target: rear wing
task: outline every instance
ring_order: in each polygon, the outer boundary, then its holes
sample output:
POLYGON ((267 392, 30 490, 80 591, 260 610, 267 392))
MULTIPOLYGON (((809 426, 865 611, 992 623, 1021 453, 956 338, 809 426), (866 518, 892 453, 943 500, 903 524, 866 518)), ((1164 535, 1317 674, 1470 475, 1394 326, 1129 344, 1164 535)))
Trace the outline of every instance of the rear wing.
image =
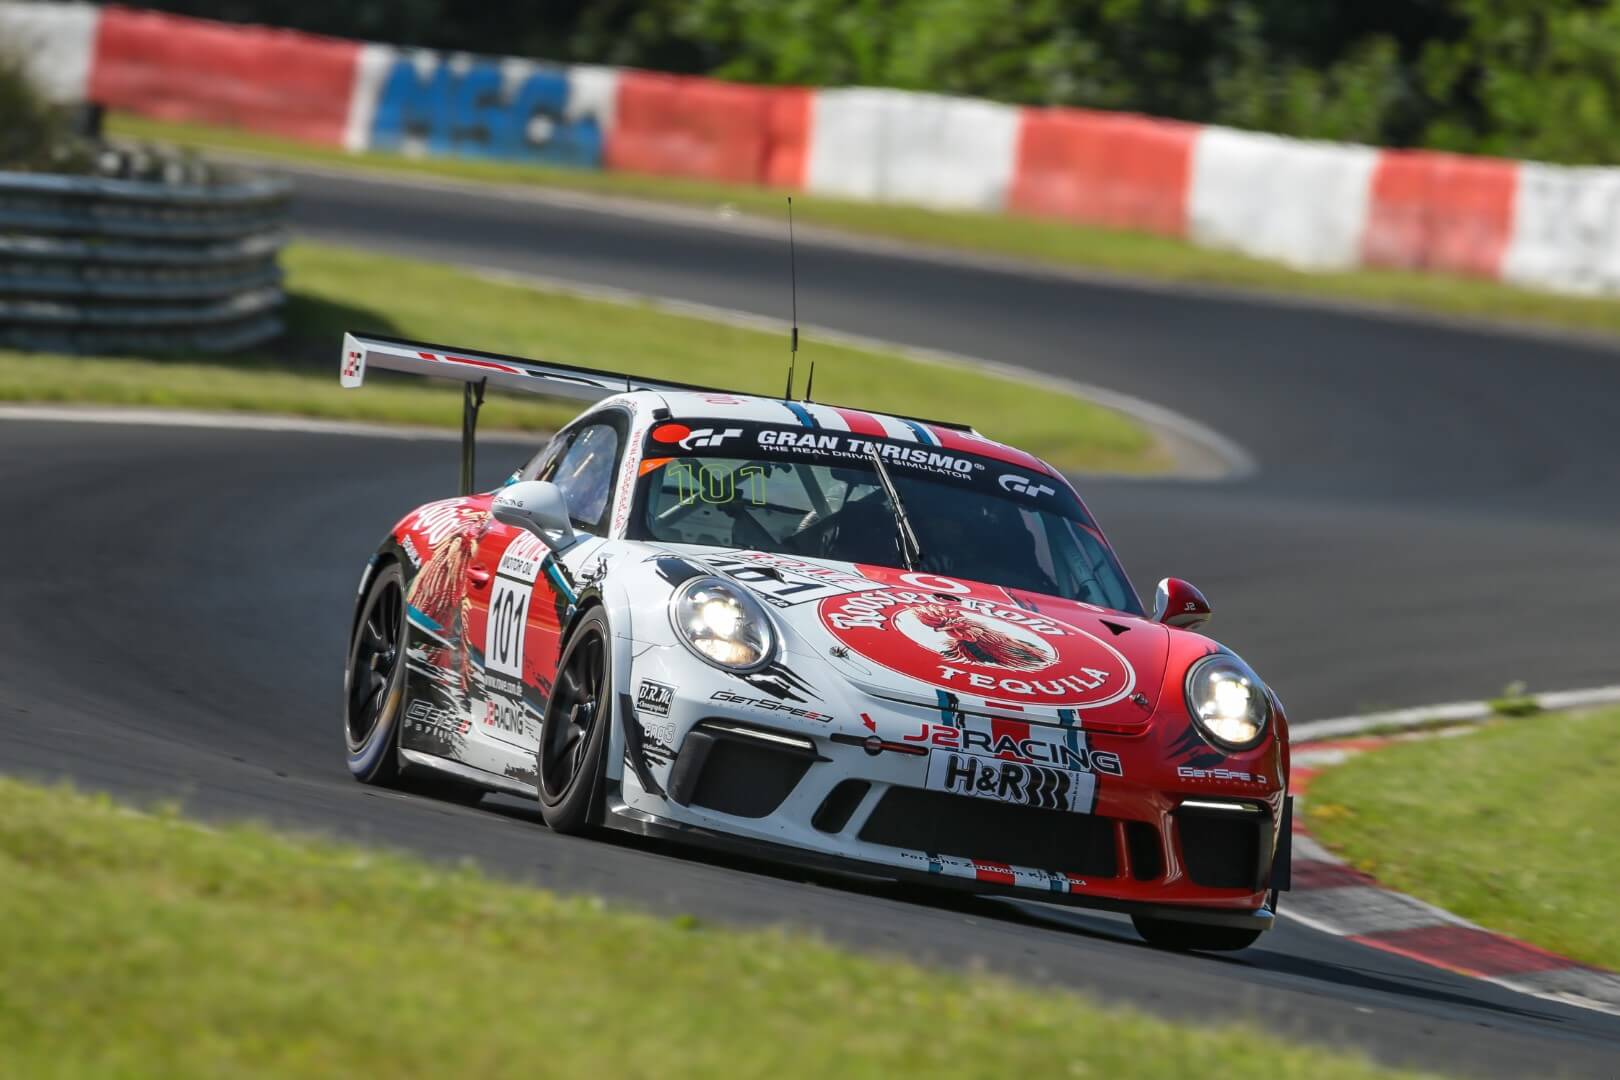
MULTIPOLYGON (((595 402, 617 394, 639 390, 733 394, 737 391, 530 359, 503 354, 477 352, 424 342, 345 332, 340 370, 340 385, 348 390, 362 387, 368 369, 375 368, 458 381, 464 385, 462 439, 461 488, 463 495, 472 493, 477 417, 487 386, 595 402)), ((971 433, 967 424, 894 415, 898 418, 971 433)))
POLYGON ((478 412, 483 403, 487 385, 524 392, 592 401, 635 390, 708 391, 712 388, 492 353, 481 353, 429 343, 347 332, 344 336, 339 385, 347 389, 361 388, 369 367, 458 381, 464 384, 460 494, 472 494, 476 459, 475 437, 478 412))
POLYGON ((513 390, 592 401, 635 390, 654 390, 724 392, 716 388, 667 381, 500 354, 475 352, 441 345, 348 332, 344 335, 340 385, 350 389, 362 387, 367 369, 377 368, 513 390))

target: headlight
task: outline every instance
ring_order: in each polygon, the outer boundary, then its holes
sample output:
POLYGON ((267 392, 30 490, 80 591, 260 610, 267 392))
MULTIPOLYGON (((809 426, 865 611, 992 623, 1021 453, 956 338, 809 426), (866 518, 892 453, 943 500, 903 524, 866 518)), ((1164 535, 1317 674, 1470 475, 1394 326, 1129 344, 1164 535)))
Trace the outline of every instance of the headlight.
POLYGON ((1242 660, 1230 653, 1218 653, 1198 660, 1188 671, 1185 690, 1188 709, 1201 734, 1214 745, 1227 751, 1240 751, 1254 748, 1264 737, 1270 717, 1270 708, 1265 685, 1242 660))
POLYGON ((698 577, 684 584, 671 599, 671 617, 678 636, 696 654, 712 664, 733 671, 751 671, 769 662, 774 646, 774 632, 769 618, 758 602, 744 590, 715 577, 698 577))

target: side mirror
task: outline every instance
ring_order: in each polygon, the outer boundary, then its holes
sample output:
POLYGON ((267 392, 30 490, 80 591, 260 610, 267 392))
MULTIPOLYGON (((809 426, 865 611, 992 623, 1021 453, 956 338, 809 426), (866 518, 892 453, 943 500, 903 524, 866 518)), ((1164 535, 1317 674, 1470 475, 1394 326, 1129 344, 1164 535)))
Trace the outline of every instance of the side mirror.
POLYGON ((522 481, 507 486, 496 493, 492 500, 491 511, 495 519, 505 524, 530 531, 555 551, 572 546, 577 537, 570 518, 564 494, 555 484, 543 481, 522 481))
POLYGON ((1208 622, 1212 615, 1211 607, 1201 591, 1184 580, 1177 578, 1165 578, 1160 581, 1156 589, 1153 617, 1154 621, 1182 629, 1194 629, 1208 622))

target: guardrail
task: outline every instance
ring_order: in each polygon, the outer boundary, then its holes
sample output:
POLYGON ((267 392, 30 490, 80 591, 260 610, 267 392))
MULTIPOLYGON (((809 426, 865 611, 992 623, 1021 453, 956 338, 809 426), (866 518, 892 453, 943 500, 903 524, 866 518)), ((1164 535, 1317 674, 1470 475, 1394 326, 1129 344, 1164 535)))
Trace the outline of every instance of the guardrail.
POLYGON ((57 352, 229 351, 261 342, 281 332, 282 276, 275 257, 286 241, 285 216, 290 187, 280 182, 254 177, 218 186, 0 172, 0 347, 57 352))

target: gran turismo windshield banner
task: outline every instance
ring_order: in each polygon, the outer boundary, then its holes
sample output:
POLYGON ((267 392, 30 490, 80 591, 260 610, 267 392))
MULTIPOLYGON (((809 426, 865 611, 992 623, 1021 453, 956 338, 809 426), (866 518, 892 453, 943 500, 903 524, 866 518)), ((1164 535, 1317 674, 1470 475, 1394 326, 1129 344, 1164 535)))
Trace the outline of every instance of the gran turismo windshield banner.
POLYGON ((652 428, 647 436, 643 473, 659 466, 661 460, 687 456, 744 461, 796 463, 856 469, 865 474, 873 471, 870 455, 874 447, 894 475, 958 484, 1090 526, 1091 522, 1068 486, 1053 477, 958 449, 839 431, 741 421, 698 423, 668 421, 652 428))

